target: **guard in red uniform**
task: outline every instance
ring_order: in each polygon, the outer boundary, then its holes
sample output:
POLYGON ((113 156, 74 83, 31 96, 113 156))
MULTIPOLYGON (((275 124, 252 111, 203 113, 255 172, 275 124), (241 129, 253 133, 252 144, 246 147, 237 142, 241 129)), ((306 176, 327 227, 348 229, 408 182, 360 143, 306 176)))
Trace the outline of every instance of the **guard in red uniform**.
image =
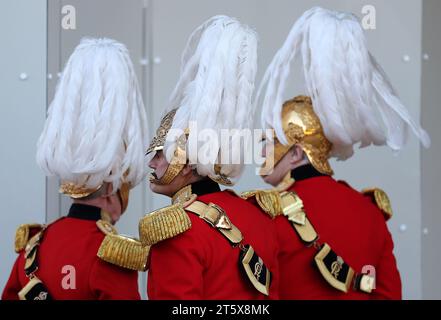
POLYGON ((241 147, 235 148, 226 141, 237 141, 241 133, 227 130, 234 129, 251 128, 252 112, 251 98, 256 68, 256 34, 233 18, 217 16, 208 20, 193 33, 183 54, 182 75, 171 98, 171 104, 146 154, 154 155, 149 164, 153 171, 150 186, 154 192, 172 197, 172 205, 158 210, 145 216, 140 222, 140 234, 143 245, 151 246, 148 280, 148 295, 150 299, 260 299, 277 298, 278 289, 277 240, 270 218, 256 206, 242 199, 232 191, 220 191, 219 183, 230 187, 242 171, 241 147), (210 140, 204 140, 202 133, 212 134, 210 140), (226 135, 220 137, 222 129, 226 135))
MULTIPOLYGON (((393 240, 385 222, 392 213, 387 195, 378 188, 358 192, 345 183, 332 179, 333 172, 328 160, 332 155, 343 161, 353 154, 353 146, 359 142, 363 145, 387 145, 396 151, 402 148, 407 127, 411 128, 426 146, 430 141, 427 133, 411 120, 406 110, 394 93, 384 74, 368 51, 362 27, 356 17, 351 14, 331 11, 319 8, 309 10, 296 22, 284 44, 266 71, 261 89, 265 89, 262 116, 263 127, 276 134, 267 137, 263 153, 266 159, 261 173, 265 182, 277 187, 273 190, 246 192, 243 196, 260 205, 274 219, 279 241, 280 299, 401 299, 401 282, 393 251, 393 240), (301 57, 308 96, 299 96, 282 104, 289 66, 293 57, 301 57)), ((258 99, 263 91, 259 90, 258 99)))
POLYGON ((60 191, 73 199, 73 203, 67 216, 47 225, 32 224, 22 225, 16 230, 15 251, 19 254, 2 295, 2 299, 40 300, 81 299, 139 299, 138 284, 138 270, 145 270, 149 248, 142 246, 139 241, 119 235, 113 226, 127 208, 130 189, 141 181, 145 173, 144 156, 146 133, 146 117, 133 67, 125 46, 110 39, 83 39, 71 56, 61 78, 42 134, 38 143, 37 162, 48 175, 56 174, 61 180, 60 191))
MULTIPOLYGON (((292 170, 291 175, 295 182, 287 191, 296 193, 303 203, 303 210, 313 227, 320 236, 314 243, 319 246, 323 246, 325 242, 335 251, 354 272, 352 282, 349 275, 344 281, 345 287, 340 287, 340 281, 336 284, 338 290, 322 278, 313 267, 305 268, 313 261, 325 264, 326 260, 315 260, 314 256, 318 258, 317 248, 305 245, 301 237, 295 236, 295 229, 289 219, 281 216, 275 219, 280 241, 280 255, 281 271, 287 284, 280 287, 280 295, 287 299, 401 299, 401 285, 400 278, 393 252, 393 240, 385 222, 390 216, 391 212, 386 197, 381 198, 378 202, 367 197, 353 189, 345 183, 334 180, 331 176, 319 172, 310 163, 296 168, 292 170), (376 278, 371 287, 360 287, 355 272, 364 273, 376 278), (288 284, 297 286, 298 290, 294 290, 288 284), (368 289, 371 294, 366 294, 362 289, 368 289), (295 277, 296 274, 302 274, 302 277, 295 277), (316 200, 320 193, 320 201, 316 200)), ((385 195, 381 190, 377 189, 372 193, 385 195)), ((334 280, 331 262, 331 278, 325 280, 334 280)))
POLYGON ((135 270, 143 270, 148 252, 139 243, 123 237, 117 234, 111 223, 102 221, 101 208, 94 206, 74 203, 70 209, 69 214, 46 227, 42 225, 23 225, 17 231, 16 250, 19 254, 3 293, 2 299, 15 300, 20 298, 33 299, 45 299, 50 298, 58 300, 63 299, 76 300, 91 299, 139 299, 138 286, 138 274, 135 270), (34 277, 29 281, 25 265, 27 260, 25 257, 35 244, 32 239, 42 231, 42 238, 38 248, 38 270, 33 270, 34 277), (23 290, 29 282, 35 284, 37 277, 48 290, 49 296, 40 292, 35 296, 35 290, 23 290), (125 257, 118 257, 116 251, 131 250, 125 257), (30 235, 24 238, 26 234, 30 235))
MULTIPOLYGON (((152 245, 148 278, 148 298, 153 299, 194 299, 201 300, 248 299, 257 300, 277 297, 277 257, 276 253, 277 243, 269 218, 252 204, 248 203, 230 191, 221 191, 217 183, 208 179, 203 179, 180 190, 179 196, 186 201, 182 204, 176 202, 174 206, 161 209, 145 217, 141 223, 146 231, 147 244, 152 245), (160 233, 156 228, 162 228, 167 231, 160 233), (168 240, 161 240, 165 235, 168 240)), ((151 165, 155 168, 162 156, 156 156, 151 165)))

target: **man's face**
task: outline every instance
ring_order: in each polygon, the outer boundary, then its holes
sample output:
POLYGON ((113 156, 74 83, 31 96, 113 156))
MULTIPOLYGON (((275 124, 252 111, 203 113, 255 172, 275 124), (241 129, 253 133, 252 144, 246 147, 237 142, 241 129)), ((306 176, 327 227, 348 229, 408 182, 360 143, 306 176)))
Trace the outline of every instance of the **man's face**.
MULTIPOLYGON (((280 183, 291 169, 290 156, 291 158, 291 151, 288 151, 283 157, 269 172, 261 176, 265 183, 267 183, 275 187, 280 183)), ((270 152, 267 151, 271 148, 267 144, 263 144, 262 153, 262 157, 266 159, 268 155, 271 156, 270 152)))
MULTIPOLYGON (((169 184, 163 185, 158 184, 154 182, 150 181, 150 189, 156 193, 165 195, 170 197, 183 187, 184 187, 187 182, 181 169, 181 171, 169 184)), ((149 167, 154 170, 151 174, 157 179, 161 179, 167 170, 169 163, 166 158, 162 150, 158 150, 155 155, 149 162, 149 167)))
POLYGON ((162 150, 158 150, 155 154, 153 158, 149 161, 149 167, 154 170, 151 174, 157 179, 161 179, 165 173, 167 169, 169 164, 166 159, 162 150))

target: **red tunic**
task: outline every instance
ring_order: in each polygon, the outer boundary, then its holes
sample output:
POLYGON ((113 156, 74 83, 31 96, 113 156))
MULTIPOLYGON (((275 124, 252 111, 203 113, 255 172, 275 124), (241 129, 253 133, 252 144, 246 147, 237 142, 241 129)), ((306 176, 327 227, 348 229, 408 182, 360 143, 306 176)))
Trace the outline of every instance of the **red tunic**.
POLYGON ((277 298, 278 286, 277 239, 270 218, 255 206, 227 191, 210 193, 200 196, 196 199, 207 204, 211 202, 223 208, 231 221, 242 233, 245 245, 250 243, 272 273, 272 281, 270 289, 270 297, 267 297, 256 290, 246 276, 239 267, 239 248, 233 248, 227 239, 217 230, 193 213, 187 212, 191 220, 192 228, 175 237, 159 243, 153 246, 150 253, 150 264, 148 278, 148 295, 150 299, 256 299, 277 298))
MULTIPOLYGON (((48 226, 44 233, 43 239, 38 250, 38 256, 39 268, 35 274, 44 283, 53 299, 57 300, 67 299, 71 300, 94 299, 140 299, 138 288, 138 275, 136 271, 128 270, 103 261, 97 257, 98 250, 105 236, 97 227, 96 220, 89 220, 67 217, 59 220, 48 226), (73 274, 75 278, 75 289, 63 288, 63 284, 72 284, 73 274), (75 272, 66 269, 63 274, 64 266, 71 266, 75 267, 75 272)), ((29 282, 24 272, 24 250, 19 255, 13 267, 11 274, 2 294, 2 299, 18 299, 18 292, 29 282)))
POLYGON ((290 222, 283 216, 277 217, 275 221, 279 238, 279 246, 280 288, 279 295, 281 299, 401 299, 401 284, 400 277, 393 252, 393 242, 382 212, 367 198, 344 183, 337 182, 329 176, 319 176, 307 178, 296 182, 289 190, 295 191, 302 200, 306 214, 320 237, 320 242, 329 244, 333 250, 345 260, 357 273, 361 272, 363 266, 370 265, 375 267, 376 279, 376 289, 370 294, 358 292, 351 289, 347 294, 332 288, 320 274, 314 262, 314 257, 317 251, 314 247, 306 247, 300 240, 290 222))

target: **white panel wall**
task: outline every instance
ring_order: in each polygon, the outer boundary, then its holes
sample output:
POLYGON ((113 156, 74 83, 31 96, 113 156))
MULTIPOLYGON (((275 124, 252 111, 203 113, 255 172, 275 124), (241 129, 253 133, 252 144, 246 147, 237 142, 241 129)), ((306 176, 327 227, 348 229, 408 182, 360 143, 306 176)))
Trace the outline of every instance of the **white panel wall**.
MULTIPOLYGON (((0 190, 0 258, 0 288, 2 290, 15 256, 12 250, 14 232, 17 224, 32 221, 44 222, 46 213, 49 221, 67 212, 69 202, 57 196, 57 181, 50 180, 45 195, 45 179, 35 164, 35 144, 44 123, 46 104, 46 16, 48 13, 48 72, 54 76, 48 83, 48 100, 52 99, 56 73, 61 70, 72 50, 82 36, 108 36, 127 43, 140 80, 153 134, 159 122, 165 103, 177 80, 181 53, 192 30, 206 19, 215 14, 225 14, 233 16, 255 28, 260 37, 258 82, 275 52, 281 45, 293 23, 304 11, 315 5, 354 12, 360 16, 364 4, 374 5, 377 15, 377 29, 367 31, 369 46, 389 75, 402 99, 414 117, 419 118, 421 94, 421 53, 423 0, 371 0, 367 3, 361 0, 346 1, 340 0, 302 1, 280 0, 209 1, 205 0, 110 0, 83 1, 79 0, 49 0, 49 7, 46 11, 46 0, 8 0, 2 2, 0 13, 0 36, 5 44, 0 52, 0 113, 1 178, 4 183, 0 190), (77 30, 64 30, 60 29, 61 7, 68 3, 77 8, 77 30), (30 77, 25 81, 20 81, 18 77, 21 72, 27 72, 30 77), (139 61, 145 57, 149 63, 143 66, 139 61), (403 61, 403 56, 409 56, 409 62, 403 61)), ((396 214, 389 224, 396 244, 396 254, 403 279, 405 299, 422 297, 421 244, 421 229, 426 225, 440 222, 434 218, 439 211, 434 190, 440 188, 439 181, 432 173, 440 171, 430 156, 440 154, 437 144, 432 154, 421 151, 417 142, 412 136, 406 150, 395 156, 385 148, 370 148, 358 151, 353 158, 345 162, 333 163, 337 178, 346 180, 356 188, 375 186, 383 187, 390 196, 396 214), (421 165, 429 165, 422 183, 432 193, 424 197, 429 216, 421 226, 421 165), (421 153, 429 155, 426 162, 420 163, 421 153)), ((128 212, 117 226, 123 233, 137 235, 137 220, 143 213, 169 204, 168 198, 151 194, 145 184, 134 190, 128 212)), ((431 265, 438 264, 440 257, 433 251, 427 251, 427 263, 423 261, 426 288, 431 288, 429 297, 439 297, 439 286, 430 285, 437 272, 430 272, 431 265)), ((433 139, 437 131, 436 108, 426 106, 434 104, 440 91, 431 87, 435 93, 425 105, 425 120, 433 139)), ((254 173, 254 167, 250 166, 237 186, 238 190, 266 187, 254 173)), ((434 53, 426 72, 429 76, 423 86, 439 82, 439 73, 434 66, 439 64, 438 46, 429 46, 434 53)), ((286 98, 303 93, 299 73, 294 73, 286 98)), ((430 0, 424 16, 433 18, 440 15, 434 12, 440 9, 436 0, 430 0)), ((439 32, 429 28, 433 32, 425 34, 425 44, 436 43, 439 32)), ((425 247, 437 242, 435 238, 425 237, 425 247)), ((145 292, 145 279, 141 278, 140 292, 145 292)))
POLYGON ((0 191, 0 290, 2 291, 16 257, 14 250, 14 241, 15 229, 19 224, 34 222, 45 223, 45 178, 35 163, 36 142, 43 127, 45 117, 46 101, 46 0, 15 0, 13 1, 2 1, 0 12, 0 38, 2 42, 2 47, 0 51, 0 122, 0 179, 2 183, 0 191), (19 79, 20 73, 25 73, 24 80, 19 79))
POLYGON ((422 253, 423 299, 441 299, 441 279, 438 274, 441 257, 441 252, 438 245, 441 241, 441 235, 440 231, 441 223, 440 196, 441 170, 441 128, 440 124, 441 116, 441 38, 440 34, 441 30, 441 0, 423 0, 423 54, 427 56, 423 59, 422 76, 422 104, 421 111, 423 124, 429 131, 432 137, 432 145, 430 150, 422 150, 422 206, 423 210, 422 225, 422 253))

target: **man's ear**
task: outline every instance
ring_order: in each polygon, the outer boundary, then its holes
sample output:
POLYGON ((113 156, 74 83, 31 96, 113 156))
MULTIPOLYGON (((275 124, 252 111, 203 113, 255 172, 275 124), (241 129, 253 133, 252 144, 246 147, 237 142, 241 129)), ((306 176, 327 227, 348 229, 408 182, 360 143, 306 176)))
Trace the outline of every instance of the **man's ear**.
POLYGON ((300 146, 296 145, 294 145, 289 152, 290 156, 289 158, 291 166, 292 165, 297 164, 298 162, 303 160, 304 156, 304 152, 302 148, 300 146))
POLYGON ((113 184, 111 183, 105 183, 104 189, 105 187, 105 194, 104 192, 103 197, 107 197, 112 194, 113 190, 113 184))
POLYGON ((181 171, 181 172, 183 176, 186 176, 193 173, 191 172, 193 171, 190 165, 188 164, 186 164, 182 170, 181 171))

